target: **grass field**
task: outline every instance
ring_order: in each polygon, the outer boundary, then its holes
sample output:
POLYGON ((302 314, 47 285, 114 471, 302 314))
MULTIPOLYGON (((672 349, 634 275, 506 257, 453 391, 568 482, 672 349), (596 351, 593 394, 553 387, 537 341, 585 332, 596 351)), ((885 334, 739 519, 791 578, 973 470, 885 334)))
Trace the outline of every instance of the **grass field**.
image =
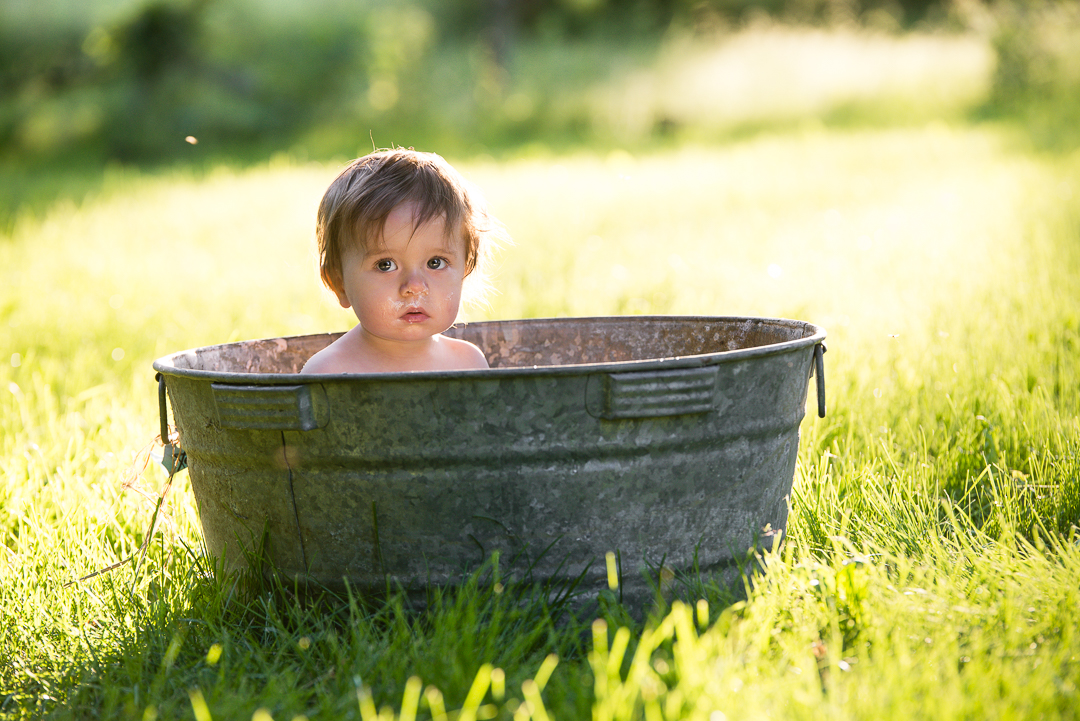
POLYGON ((481 186, 516 240, 499 257, 496 295, 470 318, 657 313, 787 316, 826 326, 829 417, 804 421, 787 538, 741 601, 705 584, 686 587, 687 601, 640 624, 604 596, 598 615, 551 622, 543 598, 521 588, 499 595, 482 575, 415 615, 396 602, 310 608, 273 589, 251 596, 210 572, 186 475, 179 475, 142 561, 78 582, 78 578, 138 553, 166 475, 141 463, 158 429, 152 359, 180 349, 242 339, 345 329, 351 320, 317 284, 312 242, 314 208, 338 165, 279 160, 254 168, 150 173, 111 170, 90 196, 17 215, 0 243, 0 705, 2 718, 260 719, 329 718, 573 719, 900 718, 1074 718, 1080 715, 1080 642, 1075 623, 1080 593, 1080 155, 1038 156, 1004 128, 931 123, 905 129, 831 131, 811 125, 723 146, 687 146, 650 153, 531 154, 503 161, 462 158, 456 164, 481 186))

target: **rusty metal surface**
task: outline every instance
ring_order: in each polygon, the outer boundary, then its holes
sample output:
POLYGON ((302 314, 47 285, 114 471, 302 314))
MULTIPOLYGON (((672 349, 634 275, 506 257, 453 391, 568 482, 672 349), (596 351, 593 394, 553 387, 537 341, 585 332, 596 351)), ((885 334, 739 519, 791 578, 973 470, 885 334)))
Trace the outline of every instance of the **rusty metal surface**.
POLYGON ((262 546, 275 567, 292 577, 338 588, 344 581, 361 590, 385 589, 386 577, 408 589, 454 581, 499 550, 505 568, 513 557, 537 579, 583 573, 587 587, 606 585, 605 552, 619 552, 628 593, 648 594, 647 582, 636 572, 661 563, 677 571, 697 562, 703 569, 721 571, 784 528, 809 379, 825 331, 808 323, 773 319, 673 317, 511 320, 471 324, 451 332, 482 347, 492 370, 364 375, 298 375, 306 359, 337 336, 324 335, 252 341, 200 348, 159 359, 153 366, 165 377, 209 550, 234 567, 243 566, 245 549, 262 546))

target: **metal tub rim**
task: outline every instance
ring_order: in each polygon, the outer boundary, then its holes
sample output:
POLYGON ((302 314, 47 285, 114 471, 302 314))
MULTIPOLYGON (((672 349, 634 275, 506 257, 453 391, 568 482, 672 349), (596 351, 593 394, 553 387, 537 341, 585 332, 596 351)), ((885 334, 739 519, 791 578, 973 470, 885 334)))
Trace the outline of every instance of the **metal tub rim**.
POLYGON ((633 320, 649 321, 714 322, 751 322, 805 329, 808 334, 801 338, 745 348, 686 355, 606 362, 510 366, 479 369, 440 371, 412 371, 377 373, 348 373, 326 374, 234 372, 178 367, 175 359, 201 351, 207 351, 243 342, 252 343, 295 340, 323 336, 329 339, 337 337, 342 333, 321 333, 259 339, 191 348, 163 356, 153 362, 153 369, 161 374, 229 383, 255 383, 267 385, 290 385, 348 380, 377 380, 385 382, 415 379, 436 380, 448 378, 501 376, 564 375, 599 372, 645 371, 672 367, 693 368, 720 361, 731 361, 775 355, 808 346, 822 344, 827 335, 823 328, 807 321, 773 317, 733 316, 642 315, 638 316, 605 316, 540 318, 482 321, 459 324, 463 326, 479 326, 506 323, 536 324, 547 323, 598 323, 633 320))

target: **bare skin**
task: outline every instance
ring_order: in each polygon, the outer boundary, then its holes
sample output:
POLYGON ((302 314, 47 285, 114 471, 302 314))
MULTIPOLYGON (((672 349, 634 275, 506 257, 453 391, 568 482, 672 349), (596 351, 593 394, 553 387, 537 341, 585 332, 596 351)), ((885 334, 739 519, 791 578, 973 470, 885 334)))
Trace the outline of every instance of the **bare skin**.
POLYGON ((439 217, 417 228, 413 224, 414 206, 410 203, 404 203, 394 209, 387 218, 381 242, 366 251, 356 248, 344 254, 340 276, 326 279, 343 307, 353 309, 360 323, 329 346, 315 354, 303 368, 303 373, 370 373, 415 371, 482 369, 489 367, 485 357, 474 344, 441 335, 455 321, 458 313, 465 265, 464 239, 457 235, 446 234, 445 223, 439 217))

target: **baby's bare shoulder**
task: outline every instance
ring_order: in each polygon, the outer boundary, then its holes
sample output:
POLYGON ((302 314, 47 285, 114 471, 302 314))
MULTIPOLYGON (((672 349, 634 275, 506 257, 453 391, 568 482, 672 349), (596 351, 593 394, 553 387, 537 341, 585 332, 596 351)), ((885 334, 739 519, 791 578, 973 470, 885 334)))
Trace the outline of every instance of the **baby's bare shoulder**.
POLYGON ((488 361, 480 349, 475 345, 466 341, 443 336, 442 340, 448 353, 452 358, 456 367, 462 369, 484 369, 489 368, 488 361))
POLYGON ((301 370, 301 373, 310 374, 325 374, 349 372, 347 354, 343 353, 340 341, 335 341, 310 357, 301 370))

